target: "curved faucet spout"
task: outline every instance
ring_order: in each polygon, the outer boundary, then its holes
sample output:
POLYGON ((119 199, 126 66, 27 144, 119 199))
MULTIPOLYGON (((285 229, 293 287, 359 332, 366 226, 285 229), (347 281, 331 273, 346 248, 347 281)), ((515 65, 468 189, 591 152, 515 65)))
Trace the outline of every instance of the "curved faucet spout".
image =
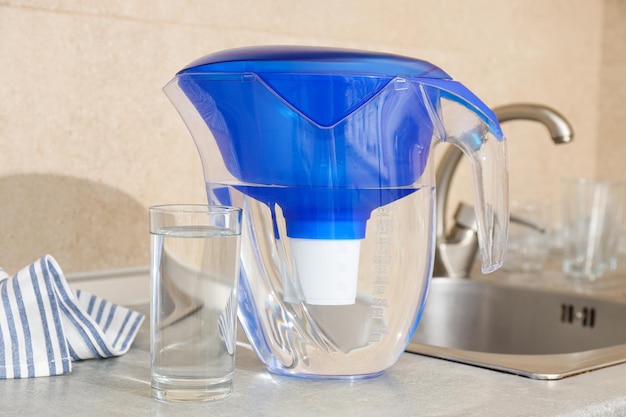
MULTIPOLYGON (((456 225, 451 234, 447 236, 445 216, 450 186, 454 173, 463 154, 457 147, 450 146, 446 151, 437 169, 436 176, 436 230, 437 240, 435 253, 434 276, 459 277, 467 277, 475 255, 477 246, 475 232, 473 239, 468 239, 466 235, 472 233, 471 228, 466 230, 465 222, 460 225, 456 225), (458 238, 459 233, 458 226, 463 229, 463 239, 458 238)), ((539 122, 547 128, 554 143, 563 144, 571 142, 573 138, 573 130, 569 122, 557 111, 544 105, 525 103, 520 103, 497 107, 493 109, 499 123, 516 120, 526 120, 539 122)))
POLYGON ((511 104, 494 108, 494 113, 500 123, 515 120, 526 120, 539 122, 547 128, 555 144, 562 144, 571 142, 573 138, 573 130, 570 124, 560 113, 553 109, 545 106, 534 104, 511 104))

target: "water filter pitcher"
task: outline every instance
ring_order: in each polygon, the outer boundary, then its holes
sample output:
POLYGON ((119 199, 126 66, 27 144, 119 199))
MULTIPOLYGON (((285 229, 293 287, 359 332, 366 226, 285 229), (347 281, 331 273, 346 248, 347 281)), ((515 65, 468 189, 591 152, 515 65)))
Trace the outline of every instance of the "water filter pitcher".
POLYGON ((333 48, 273 46, 232 49, 205 56, 184 68, 163 88, 191 132, 201 157, 209 203, 244 207, 239 304, 239 319, 254 350, 270 371, 286 375, 326 378, 361 378, 378 375, 395 362, 407 345, 419 321, 432 271, 435 237, 433 147, 443 141, 461 147, 471 164, 483 272, 499 268, 503 259, 508 228, 508 189, 506 143, 495 115, 475 95, 436 66, 424 61, 396 55, 333 48))

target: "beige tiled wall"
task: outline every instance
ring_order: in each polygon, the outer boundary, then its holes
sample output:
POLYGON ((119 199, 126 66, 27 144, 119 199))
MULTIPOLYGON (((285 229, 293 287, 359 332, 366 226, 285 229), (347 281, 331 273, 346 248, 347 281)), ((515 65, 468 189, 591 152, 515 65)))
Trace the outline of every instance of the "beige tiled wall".
MULTIPOLYGON (((557 192, 560 177, 603 175, 626 180, 620 157, 626 150, 619 132, 625 131, 623 75, 626 71, 625 33, 626 13, 623 0, 536 0, 514 1, 488 0, 398 0, 386 3, 376 0, 310 0, 295 2, 285 0, 203 1, 144 0, 99 2, 79 0, 0 0, 0 264, 10 273, 46 252, 56 257, 66 272, 144 265, 148 263, 147 206, 158 203, 203 201, 201 166, 191 139, 178 116, 160 89, 184 64, 215 50, 254 44, 301 44, 340 46, 395 52, 425 59, 442 67, 492 106, 524 101, 544 103, 557 109, 573 123, 577 135, 575 143, 560 148, 551 144, 543 127, 526 122, 505 124, 510 143, 512 198, 547 198, 557 192)), ((456 194, 471 200, 463 166, 455 183, 456 194)))
POLYGON ((602 177, 622 181, 626 179, 626 41, 626 0, 611 0, 607 2, 604 22, 603 51, 600 78, 601 84, 598 94, 600 115, 598 120, 597 137, 598 141, 597 158, 597 174, 602 177))

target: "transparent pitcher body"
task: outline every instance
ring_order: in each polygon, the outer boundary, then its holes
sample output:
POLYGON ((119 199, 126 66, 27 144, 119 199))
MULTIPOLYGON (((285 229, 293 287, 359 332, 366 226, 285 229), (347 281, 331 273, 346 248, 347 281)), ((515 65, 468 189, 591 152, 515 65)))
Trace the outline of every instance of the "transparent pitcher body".
MULTIPOLYGON (((414 185, 412 193, 391 203, 376 208, 367 222, 365 237, 360 243, 355 303, 347 305, 320 305, 308 304, 301 291, 281 209, 277 206, 272 208, 239 191, 236 186, 208 182, 207 189, 212 203, 230 202, 245 209, 242 240, 239 320, 256 353, 273 373, 312 377, 358 378, 377 375, 396 361, 412 337, 425 301, 427 287, 432 269, 434 234, 434 187, 414 185)), ((360 190, 373 193, 390 190, 360 190)))

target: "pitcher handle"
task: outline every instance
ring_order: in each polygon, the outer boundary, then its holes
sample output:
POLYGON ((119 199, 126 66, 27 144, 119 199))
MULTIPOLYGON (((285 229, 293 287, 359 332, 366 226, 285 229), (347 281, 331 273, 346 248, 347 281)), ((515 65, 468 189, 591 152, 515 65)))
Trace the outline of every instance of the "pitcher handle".
POLYGON ((509 225, 508 163, 506 140, 495 116, 491 110, 471 92, 461 84, 451 80, 430 80, 422 85, 422 91, 428 111, 435 127, 435 140, 451 143, 460 148, 469 161, 472 174, 476 216, 482 268, 483 273, 488 273, 497 269, 502 265, 506 251, 509 225))

